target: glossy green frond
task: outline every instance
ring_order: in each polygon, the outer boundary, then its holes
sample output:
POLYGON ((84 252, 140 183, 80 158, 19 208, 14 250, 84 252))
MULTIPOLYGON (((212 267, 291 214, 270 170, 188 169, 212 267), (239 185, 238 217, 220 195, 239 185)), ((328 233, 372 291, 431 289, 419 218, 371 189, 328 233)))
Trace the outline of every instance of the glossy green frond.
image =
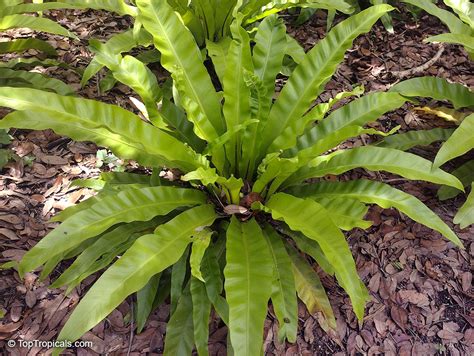
POLYGON ((80 98, 67 97, 32 89, 2 87, 0 91, 0 105, 23 111, 16 111, 6 116, 0 123, 1 128, 15 127, 41 130, 50 128, 59 134, 67 135, 76 140, 91 141, 109 148, 120 157, 128 159, 134 159, 146 166, 165 165, 190 170, 194 167, 204 166, 208 164, 206 159, 195 152, 177 139, 155 127, 144 122, 136 115, 118 106, 80 98))
POLYGON ((454 129, 435 128, 430 130, 421 130, 409 131, 405 133, 388 136, 378 143, 377 144, 378 147, 382 147, 396 149, 404 151, 408 150, 416 146, 427 146, 435 142, 440 141, 445 141, 451 136, 454 131, 454 129))
POLYGON ((277 220, 282 220, 293 230, 300 231, 306 236, 316 241, 327 259, 334 269, 339 283, 346 291, 351 299, 354 311, 358 318, 362 319, 364 313, 365 303, 368 297, 367 291, 360 282, 352 255, 344 236, 331 219, 330 214, 323 206, 312 200, 308 199, 302 199, 283 193, 277 193, 271 197, 265 205, 271 212, 273 218, 277 220))
MULTIPOLYGON (((473 181, 474 183, 474 160, 470 160, 460 166, 450 173, 455 176, 460 180, 464 187, 469 187, 473 181)), ((440 200, 444 200, 453 198, 462 192, 458 189, 447 186, 442 186, 438 192, 438 196, 440 200)))
POLYGON ((436 157, 434 163, 434 168, 439 167, 450 160, 460 156, 473 149, 474 147, 474 114, 471 114, 463 120, 463 121, 460 125, 447 141, 443 144, 436 157))
POLYGON ((405 96, 412 97, 430 97, 437 100, 447 100, 451 102, 456 109, 474 106, 474 92, 467 87, 461 84, 448 82, 446 79, 435 77, 420 77, 403 81, 393 86, 390 90, 390 92, 397 92, 405 96))
POLYGON ((355 199, 368 204, 376 204, 385 209, 391 208, 395 208, 405 214, 412 219, 442 234, 448 239, 458 246, 462 246, 461 242, 454 232, 438 216, 419 200, 413 196, 402 191, 385 184, 368 180, 357 180, 348 182, 321 182, 311 185, 306 185, 289 189, 288 192, 297 196, 306 198, 309 197, 316 200, 323 198, 346 198, 355 199))
POLYGON ((454 219, 454 223, 460 225, 462 230, 470 225, 474 224, 474 182, 471 187, 471 192, 468 197, 466 201, 463 205, 459 210, 454 219))
POLYGON ((266 225, 264 229, 264 236, 267 242, 274 264, 274 271, 272 292, 271 299, 273 307, 279 323, 279 330, 278 337, 280 342, 284 342, 285 338, 292 343, 296 341, 298 322, 298 313, 295 280, 293 274, 291 261, 286 250, 282 238, 270 225, 266 225))
MULTIPOLYGON (((283 89, 272 109, 264 131, 266 136, 262 136, 261 153, 272 152, 282 148, 282 143, 292 145, 292 141, 286 142, 275 141, 285 128, 301 118, 308 109, 311 103, 321 92, 326 82, 331 78, 342 59, 346 50, 351 47, 353 40, 359 35, 368 31, 379 17, 394 8, 387 5, 377 5, 345 20, 331 30, 326 37, 315 45, 307 54, 305 58, 296 68, 283 89)), ((294 138, 303 132, 296 133, 294 138)))
MULTIPOLYGON (((150 278, 176 262, 180 257, 190 242, 195 230, 212 224, 216 218, 213 206, 203 205, 198 207, 185 211, 170 221, 158 227, 153 234, 145 235, 137 239, 130 249, 112 266, 104 273, 83 298, 70 317, 57 339, 73 341, 79 338, 103 319, 129 295, 141 289, 146 285, 150 278)), ((186 312, 186 315, 191 314, 191 325, 192 323, 192 313, 186 312)))
POLYGON ((433 170, 431 162, 419 156, 409 153, 389 148, 370 146, 366 146, 346 150, 336 151, 335 153, 319 157, 313 160, 305 167, 300 169, 285 182, 283 186, 289 186, 303 181, 306 179, 316 177, 322 177, 329 174, 338 175, 353 169, 361 167, 373 171, 385 171, 396 174, 409 179, 421 180, 455 187, 462 190, 462 185, 457 178, 438 168, 433 170))
POLYGON ((272 289, 273 263, 269 249, 258 223, 253 218, 248 222, 241 222, 233 217, 227 231, 226 256, 226 265, 224 270, 226 299, 229 305, 229 329, 232 346, 236 355, 249 356, 262 354, 263 328, 265 318, 267 314, 267 308, 272 289))
POLYGON ((32 249, 25 254, 20 264, 20 268, 22 272, 30 271, 47 261, 51 257, 51 253, 58 254, 90 238, 98 235, 117 223, 137 221, 147 221, 158 215, 165 215, 177 208, 202 204, 206 202, 206 195, 196 190, 171 187, 151 187, 149 188, 127 190, 112 196, 108 196, 99 202, 69 218, 45 237, 32 249))
MULTIPOLYGON (((212 130, 208 128, 205 132, 207 139, 215 138, 224 132, 224 125, 219 104, 219 99, 208 74, 201 60, 201 54, 190 32, 183 24, 171 7, 165 1, 153 2, 142 0, 137 0, 137 5, 140 11, 139 19, 143 26, 153 35, 155 47, 161 52, 161 64, 171 73, 181 73, 183 84, 181 90, 182 96, 188 98, 194 105, 188 109, 199 112, 190 114, 197 116, 202 113, 212 126, 212 130)), ((199 132, 203 132, 201 127, 199 132)))

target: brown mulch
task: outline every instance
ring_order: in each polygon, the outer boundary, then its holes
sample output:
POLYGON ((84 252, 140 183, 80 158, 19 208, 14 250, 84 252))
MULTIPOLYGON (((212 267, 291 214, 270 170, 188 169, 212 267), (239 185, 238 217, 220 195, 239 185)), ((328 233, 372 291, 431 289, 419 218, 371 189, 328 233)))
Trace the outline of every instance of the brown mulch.
MULTIPOLYGON (((266 322, 264 351, 268 355, 474 355, 474 309, 471 265, 474 254, 474 227, 461 230, 454 228, 464 243, 465 250, 458 249, 438 234, 416 223, 396 211, 371 207, 368 217, 375 225, 367 231, 356 229, 347 234, 359 272, 372 296, 362 325, 358 324, 347 296, 333 278, 318 270, 336 314, 340 341, 332 340, 319 326, 316 319, 300 304, 298 340, 295 344, 278 344, 276 336, 278 324, 271 309, 266 322)), ((0 263, 13 259, 17 260, 53 227, 46 223, 55 213, 93 194, 89 189, 69 187, 73 179, 97 176, 101 170, 115 169, 122 161, 98 167, 95 145, 73 142, 49 131, 31 132, 16 130, 11 148, 23 159, 9 165, 0 174, 0 263)), ((338 92, 358 83, 364 84, 367 90, 385 90, 398 81, 414 76, 436 75, 474 87, 473 66, 462 48, 450 45, 445 46, 440 59, 426 69, 403 78, 404 71, 421 67, 439 52, 439 46, 423 43, 421 39, 444 30, 435 18, 424 15, 417 24, 407 14, 402 13, 403 22, 395 21, 395 35, 390 35, 379 25, 357 40, 320 99, 327 100, 338 92)), ((54 340, 72 309, 97 277, 89 277, 67 297, 63 289, 49 290, 50 276, 40 282, 38 273, 29 273, 22 281, 13 270, 0 271, 0 313, 4 310, 5 315, 0 321, 0 354, 25 355, 40 355, 49 353, 44 349, 8 348, 5 340, 54 340)), ((135 334, 133 320, 133 298, 129 298, 82 339, 93 342, 93 348, 73 350, 78 355, 114 354, 123 355, 161 354, 169 308, 166 304, 154 312, 141 334, 135 334)), ((54 11, 51 15, 85 39, 92 37, 106 38, 129 24, 128 20, 97 11, 54 11)), ((394 176, 358 170, 347 174, 355 178, 363 175, 382 180, 416 196, 450 224, 462 198, 439 202, 436 197, 436 187, 430 184, 409 182, 394 176)), ((113 102, 132 110, 128 89, 121 85, 104 95, 98 95, 96 80, 82 90, 79 85, 80 76, 72 70, 49 68, 44 72, 73 84, 82 96, 113 102)), ((415 114, 409 105, 381 118, 380 127, 402 126, 402 130, 427 128, 444 123, 431 117, 415 114)), ((77 43, 54 36, 39 36, 54 41, 59 48, 61 58, 77 69, 86 65, 91 57, 84 40, 77 43)), ((317 15, 302 27, 288 28, 307 49, 325 35, 324 16, 317 15)), ((218 319, 213 319, 210 329, 210 355, 226 355, 227 330, 218 319)), ((30 36, 28 31, 7 31, 6 36, 30 36)), ((420 152, 432 160, 436 151, 432 146, 420 152)))

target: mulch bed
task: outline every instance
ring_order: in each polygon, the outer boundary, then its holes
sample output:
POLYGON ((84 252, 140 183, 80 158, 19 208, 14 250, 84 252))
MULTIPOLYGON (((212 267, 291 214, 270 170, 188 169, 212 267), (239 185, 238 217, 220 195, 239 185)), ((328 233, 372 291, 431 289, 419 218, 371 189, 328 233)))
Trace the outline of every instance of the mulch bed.
MULTIPOLYGON (((303 305, 299 306, 299 332, 296 344, 279 344, 277 340, 277 321, 271 309, 265 322, 265 355, 474 355, 474 308, 471 265, 474 254, 474 226, 461 230, 454 226, 466 249, 459 250, 438 234, 412 221, 396 211, 371 207, 368 217, 375 225, 367 231, 356 229, 347 234, 360 275, 369 289, 373 300, 368 303, 363 324, 358 324, 347 296, 332 277, 327 276, 315 266, 330 297, 337 319, 339 340, 334 340, 324 333, 314 316, 309 315, 303 305)), ((114 169, 124 163, 117 161, 98 167, 95 145, 85 143, 77 143, 48 131, 33 132, 16 130, 11 147, 22 159, 7 166, 0 174, 0 263, 13 259, 17 260, 54 226, 46 222, 57 212, 92 195, 89 189, 69 186, 75 178, 95 177, 103 170, 114 169)), ((357 40, 320 99, 327 100, 338 92, 357 84, 364 84, 367 90, 385 90, 398 81, 415 76, 435 75, 474 87, 473 67, 462 47, 447 45, 442 47, 421 42, 427 36, 443 31, 443 27, 434 17, 424 16, 417 23, 403 11, 395 22, 395 34, 391 35, 380 25, 357 40), (440 51, 439 59, 425 66, 440 51)), ((90 277, 66 296, 63 289, 49 290, 50 276, 40 281, 38 272, 28 273, 22 281, 13 270, 0 271, 0 310, 6 313, 0 321, 0 354, 25 355, 48 355, 47 349, 7 347, 6 340, 54 340, 71 311, 97 277, 90 277)), ((72 354, 83 355, 108 354, 157 355, 162 353, 169 306, 164 305, 154 312, 141 334, 134 334, 133 311, 133 298, 129 298, 102 322, 81 339, 94 342, 92 348, 72 350, 72 354)), ((105 38, 129 25, 129 20, 98 11, 55 11, 50 15, 79 34, 83 40, 79 43, 53 36, 39 36, 56 42, 62 59, 77 68, 85 66, 92 56, 85 46, 89 37, 105 38)), ((441 202, 436 198, 436 185, 410 182, 392 175, 355 170, 347 174, 354 179, 363 176, 382 180, 416 196, 450 224, 462 198, 441 202)), ((64 80, 79 90, 80 95, 118 104, 133 111, 129 89, 120 85, 105 95, 98 94, 96 80, 81 90, 79 84, 80 76, 72 70, 49 68, 46 73, 64 80)), ((417 114, 408 106, 382 117, 377 125, 381 128, 423 129, 447 124, 430 116, 417 114)), ((301 27, 289 27, 289 31, 308 49, 325 34, 325 16, 319 13, 301 27)), ((216 317, 210 325, 210 355, 226 355, 227 329, 216 317)), ((434 146, 419 152, 431 160, 437 151, 434 146)), ((7 31, 6 36, 26 37, 29 31, 7 31)), ((362 140, 352 140, 351 145, 363 144, 362 140)))

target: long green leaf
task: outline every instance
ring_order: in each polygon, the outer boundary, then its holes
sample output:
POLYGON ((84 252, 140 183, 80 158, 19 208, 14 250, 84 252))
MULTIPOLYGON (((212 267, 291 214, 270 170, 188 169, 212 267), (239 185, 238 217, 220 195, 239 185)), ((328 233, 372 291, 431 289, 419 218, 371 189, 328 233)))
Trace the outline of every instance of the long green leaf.
POLYGON ((329 174, 339 175, 352 169, 360 167, 373 171, 385 171, 393 173, 409 179, 420 180, 456 187, 463 190, 463 186, 456 177, 438 168, 432 170, 432 166, 431 162, 423 158, 413 154, 389 148, 370 146, 365 146, 347 150, 337 151, 333 154, 319 157, 310 162, 306 167, 300 169, 285 182, 285 186, 295 184, 308 178, 317 177, 322 177, 329 174))
MULTIPOLYGON (((460 166, 450 173, 455 176, 460 180, 464 187, 469 187, 473 181, 474 183, 474 160, 470 160, 460 166)), ((440 200, 446 200, 455 197, 462 192, 455 188, 446 186, 442 186, 438 192, 438 196, 440 200)))
POLYGON ((423 130, 409 131, 405 133, 393 135, 387 137, 377 144, 378 147, 382 147, 402 150, 405 151, 410 149, 416 146, 427 146, 435 142, 440 141, 445 141, 451 136, 454 131, 454 129, 435 128, 430 130, 423 130))
POLYGON ((179 300, 182 295, 185 282, 187 275, 188 267, 188 263, 189 249, 187 248, 180 258, 171 268, 170 294, 170 314, 172 315, 175 311, 179 300))
MULTIPOLYGON (((147 46, 153 42, 151 35, 146 30, 141 30, 136 34, 132 29, 124 32, 112 35, 107 41, 100 46, 99 50, 102 55, 113 58, 121 53, 128 52, 133 48, 140 45, 147 46)), ((81 85, 85 86, 87 82, 103 68, 103 65, 98 62, 94 57, 84 71, 81 81, 81 85)), ((98 49, 94 45, 91 49, 94 51, 98 49)))
POLYGON ((201 272, 201 264, 202 260, 207 248, 211 242, 211 238, 213 231, 208 229, 204 229, 193 236, 192 251, 191 250, 190 260, 191 274, 197 279, 203 282, 205 282, 201 272))
POLYGON ((454 223, 460 225, 462 230, 470 225, 474 224, 474 182, 471 187, 471 192, 468 197, 466 201, 463 205, 459 210, 454 219, 454 223))
POLYGON ((306 236, 318 242, 323 252, 330 264, 334 267, 337 278, 342 287, 346 290, 351 300, 355 313, 360 320, 363 318, 365 303, 368 299, 368 295, 359 278, 351 252, 343 234, 332 221, 330 213, 318 203, 309 199, 302 199, 283 193, 277 193, 271 197, 266 206, 271 212, 273 218, 277 220, 283 220, 293 230, 300 231, 306 236))
MULTIPOLYGON (((182 254, 191 240, 190 238, 196 229, 211 225, 216 218, 216 214, 212 206, 204 205, 185 211, 165 224, 159 226, 154 233, 140 237, 124 255, 111 267, 104 273, 83 298, 70 317, 58 336, 58 340, 67 340, 72 341, 76 340, 102 320, 128 296, 144 287, 150 278, 176 262, 182 254)), ((186 313, 191 315, 191 326, 192 324, 192 313, 186 313)))
POLYGON ((141 333, 149 316, 152 311, 153 307, 153 302, 156 296, 160 279, 160 274, 156 274, 155 276, 151 277, 147 284, 141 289, 137 293, 137 308, 136 315, 137 329, 137 333, 141 333))
MULTIPOLYGON (((233 36, 233 41, 231 42, 226 60, 226 70, 223 83, 224 89, 224 101, 223 110, 224 116, 228 130, 241 124, 250 117, 250 88, 246 82, 247 73, 253 73, 253 64, 251 54, 249 34, 240 26, 239 21, 234 21, 231 27, 233 36)), ((235 173, 238 168, 241 176, 245 174, 241 166, 248 162, 249 158, 244 156, 245 147, 241 147, 242 142, 241 135, 234 135, 225 145, 227 158, 230 163, 230 171, 235 173)))
POLYGON ((194 338, 197 351, 199 356, 206 356, 209 354, 208 350, 209 328, 209 323, 211 308, 211 302, 208 297, 205 284, 196 278, 192 277, 190 282, 191 294, 193 305, 193 320, 194 338))
POLYGON ((299 298, 303 301, 311 315, 315 316, 324 331, 329 332, 333 335, 336 334, 336 320, 325 290, 316 272, 311 267, 296 251, 292 246, 287 245, 287 250, 291 259, 291 263, 296 284, 296 289, 299 298), (318 315, 320 313, 323 315, 318 315))
MULTIPOLYGON (((283 60, 287 46, 286 33, 286 28, 282 20, 277 15, 266 17, 259 26, 255 35, 255 45, 253 48, 253 58, 255 73, 260 79, 266 91, 266 95, 262 99, 270 104, 275 90, 275 78, 279 73, 283 60)), ((262 120, 266 119, 264 113, 262 113, 262 120)))
POLYGON ((436 157, 434 163, 434 168, 439 167, 450 160, 460 156, 473 149, 474 149, 474 114, 471 114, 463 120, 460 125, 447 141, 443 144, 436 157))
POLYGON ((0 53, 21 53, 27 50, 31 49, 35 49, 43 52, 49 56, 53 56, 57 55, 55 48, 45 41, 39 39, 33 38, 29 38, 25 39, 20 39, 9 41, 4 42, 0 42, 0 53))
POLYGON ((221 295, 223 288, 223 281, 221 268, 218 261, 218 253, 219 247, 217 244, 213 244, 206 249, 206 252, 202 260, 201 269, 205 283, 207 294, 216 311, 225 324, 228 325, 229 311, 227 302, 221 295))
POLYGON ((293 194, 300 197, 310 197, 314 199, 329 198, 345 198, 356 199, 368 204, 376 204, 385 209, 391 208, 395 208, 405 214, 412 219, 434 230, 439 232, 456 245, 462 246, 461 242, 454 232, 440 218, 418 199, 409 194, 385 184, 368 180, 355 180, 350 182, 320 182, 316 184, 302 186, 289 189, 289 193, 293 194))
POLYGON ((20 271, 25 272, 30 271, 47 261, 52 254, 58 254, 80 243, 105 231, 110 227, 120 222, 147 221, 158 215, 165 215, 177 208, 205 203, 206 198, 203 193, 193 189, 186 189, 171 187, 152 187, 124 191, 113 196, 108 196, 88 209, 80 212, 65 221, 58 227, 52 231, 30 250, 24 256, 20 264, 20 271))
POLYGON ((331 264, 330 264, 325 256, 322 251, 320 246, 316 241, 306 237, 301 232, 297 231, 293 231, 286 227, 284 230, 285 235, 289 236, 296 244, 299 250, 312 257, 325 273, 329 275, 334 275, 335 271, 331 264))
POLYGON ((456 109, 474 106, 474 92, 461 84, 448 82, 446 79, 435 77, 419 77, 403 81, 393 86, 390 90, 390 92, 398 92, 404 96, 419 97, 430 97, 437 100, 447 100, 451 102, 456 109))
POLYGON ((443 43, 460 44, 465 47, 468 52, 474 52, 474 36, 470 35, 459 34, 449 33, 445 33, 447 34, 442 34, 428 37, 424 40, 427 42, 443 43))
POLYGON ((127 4, 125 0, 60 0, 62 2, 76 6, 82 8, 88 8, 98 10, 104 10, 116 13, 120 15, 124 15, 137 16, 137 9, 134 7, 127 4))
POLYGON ((180 298, 176 310, 171 317, 167 326, 165 342, 165 346, 163 354, 164 356, 187 355, 191 355, 194 344, 193 331, 193 313, 194 311, 192 299, 190 292, 190 287, 188 283, 182 296, 180 298))
POLYGON ((295 156, 300 151, 313 146, 330 134, 351 126, 363 126, 368 123, 376 120, 385 113, 396 109, 403 105, 406 101, 400 94, 392 93, 373 93, 366 95, 351 102, 334 111, 326 118, 320 122, 297 139, 296 145, 288 150, 287 156, 295 156))
POLYGON ((55 22, 51 20, 45 18, 14 14, 15 15, 11 15, 0 17, 0 30, 5 30, 13 28, 28 28, 34 30, 55 34, 62 35, 62 36, 76 38, 76 35, 72 33, 66 29, 55 22))
POLYGON ((86 272, 89 267, 98 259, 103 255, 113 250, 118 246, 124 243, 129 239, 131 235, 139 231, 143 231, 148 227, 152 227, 152 222, 136 222, 134 223, 121 225, 102 235, 91 245, 85 249, 67 269, 54 282, 51 286, 53 288, 59 288, 72 282, 86 272))
MULTIPOLYGON (((136 0, 140 13, 139 18, 145 28, 153 35, 156 48, 162 53, 161 63, 170 73, 181 72, 183 76, 183 96, 189 97, 196 106, 196 110, 204 114, 211 124, 212 130, 207 126, 205 127, 207 139, 215 138, 224 132, 224 122, 222 118, 220 107, 220 101, 205 67, 202 62, 199 50, 191 34, 171 8, 166 1, 152 2, 141 0, 136 0)), ((199 131, 204 132, 200 126, 199 131)))
POLYGON ((442 9, 429 0, 401 0, 404 2, 419 7, 428 13, 439 18, 449 29, 451 33, 462 34, 470 33, 471 29, 452 13, 452 12, 442 9))
POLYGON ((25 87, 31 87, 35 89, 50 90, 55 92, 61 95, 74 95, 75 93, 73 89, 69 86, 60 80, 54 78, 50 78, 39 73, 15 70, 4 68, 0 68, 0 80, 5 79, 18 80, 18 86, 25 87))
POLYGON ((290 343, 294 343, 296 339, 298 324, 298 318, 297 301, 294 276, 293 275, 291 261, 286 251, 281 237, 270 225, 266 225, 264 229, 264 236, 268 244, 274 265, 274 273, 272 293, 271 298, 273 307, 277 316, 279 323, 279 329, 278 337, 281 343, 286 337, 290 343))
POLYGON ((272 145, 271 152, 280 149, 280 145, 273 141, 282 133, 285 128, 301 118, 308 109, 311 103, 321 92, 324 86, 334 73, 337 67, 342 60, 347 49, 351 47, 353 40, 359 35, 369 30, 378 18, 394 8, 387 5, 378 5, 351 17, 338 25, 306 55, 305 59, 299 64, 286 84, 271 111, 266 125, 265 135, 262 139, 262 153, 266 152, 268 147, 272 145))
POLYGON ((461 20, 470 26, 473 31, 474 29, 474 4, 469 0, 443 0, 445 4, 452 8, 457 15, 461 18, 461 20))
POLYGON ((227 231, 226 258, 226 265, 224 270, 226 298, 229 304, 229 329, 231 343, 236 355, 249 356, 260 355, 262 351, 264 322, 267 312, 267 305, 271 295, 272 288, 273 262, 268 247, 258 223, 253 219, 243 224, 233 216, 227 231))
POLYGON ((207 160, 181 142, 170 135, 142 121, 139 117, 128 111, 117 106, 102 103, 97 101, 63 96, 32 89, 2 87, 0 91, 0 105, 19 110, 28 110, 24 112, 15 112, 8 115, 0 123, 0 128, 7 128, 11 127, 35 129, 52 129, 60 134, 67 135, 76 140, 93 141, 100 145, 108 147, 121 158, 134 159, 144 165, 153 167, 162 164, 166 166, 181 168, 185 170, 202 165, 207 166, 207 160))

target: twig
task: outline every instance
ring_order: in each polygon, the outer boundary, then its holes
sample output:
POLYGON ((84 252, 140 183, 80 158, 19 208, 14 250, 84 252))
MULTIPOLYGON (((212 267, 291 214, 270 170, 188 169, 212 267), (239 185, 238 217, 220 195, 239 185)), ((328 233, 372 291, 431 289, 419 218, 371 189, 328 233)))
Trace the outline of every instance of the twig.
POLYGON ((409 77, 415 74, 421 73, 425 71, 431 66, 439 60, 443 53, 445 49, 444 45, 440 44, 439 47, 438 51, 433 58, 432 58, 425 63, 419 66, 409 69, 401 71, 393 71, 391 74, 399 78, 409 77))

